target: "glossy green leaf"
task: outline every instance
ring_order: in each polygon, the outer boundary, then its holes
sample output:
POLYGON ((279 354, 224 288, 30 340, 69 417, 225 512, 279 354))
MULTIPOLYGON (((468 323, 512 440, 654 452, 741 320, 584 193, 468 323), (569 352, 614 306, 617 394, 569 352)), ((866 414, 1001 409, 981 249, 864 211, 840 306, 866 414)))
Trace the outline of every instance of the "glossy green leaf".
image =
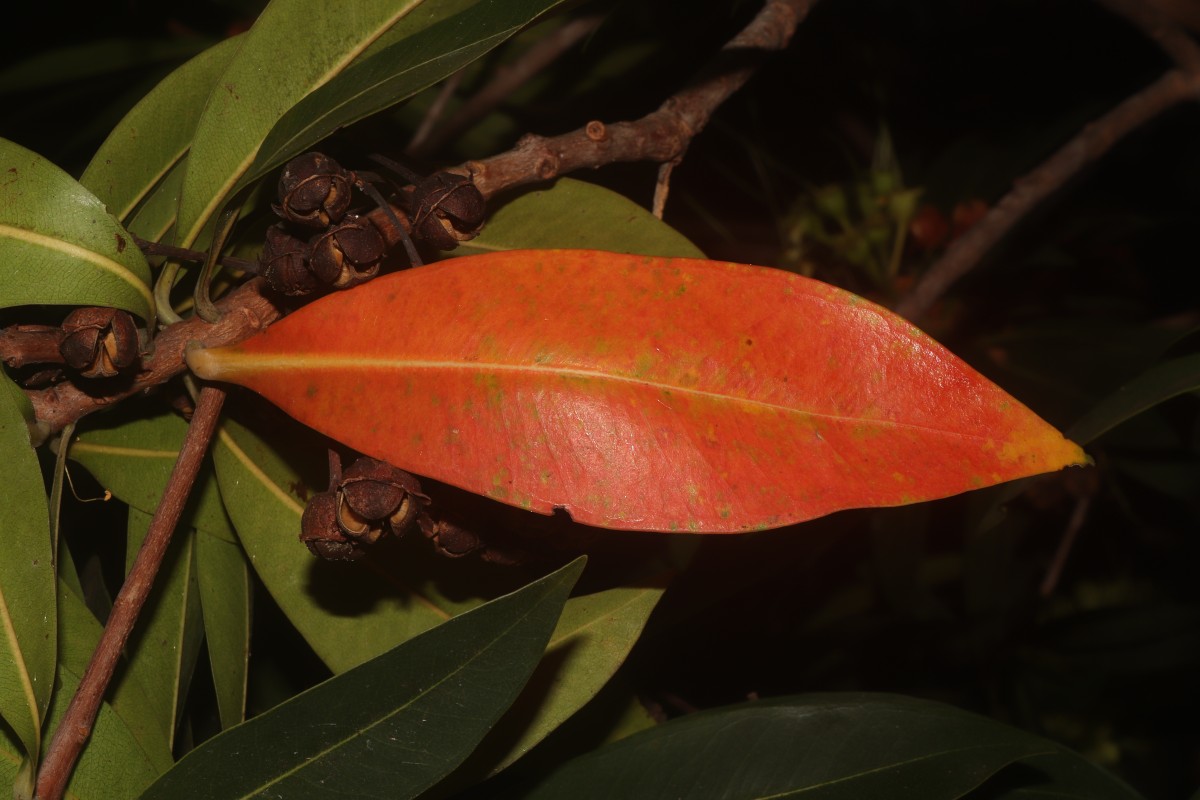
POLYGON ((1086 454, 1036 415, 909 323, 848 292, 783 271, 707 260, 658 258, 585 250, 522 250, 460 258, 380 277, 364 285, 320 298, 237 346, 189 351, 188 365, 201 377, 250 387, 303 423, 369 456, 508 504, 547 515, 560 508, 585 525, 626 529, 726 533, 788 525, 842 509, 911 504, 1087 462, 1086 454))
MULTIPOLYGON (((449 76, 505 41, 546 11, 560 4, 564 0, 481 0, 469 8, 414 32, 389 47, 359 60, 344 72, 300 101, 279 122, 266 139, 247 176, 252 178, 286 161, 342 127, 393 105, 449 76)), ((427 19, 413 20, 427 25, 427 19)))
POLYGON ((572 598, 566 605, 544 657, 510 711, 484 739, 465 767, 473 775, 480 777, 500 771, 521 757, 594 697, 607 683, 626 658, 662 594, 662 586, 629 586, 572 598))
POLYGON ((1125 421, 1171 398, 1188 392, 1200 390, 1200 353, 1171 359, 1152 367, 1104 399, 1074 424, 1067 434, 1081 443, 1088 443, 1125 421))
POLYGON ((179 197, 186 170, 186 156, 170 169, 158 184, 150 190, 146 197, 129 219, 127 224, 130 231, 143 238, 152 241, 166 241, 173 228, 176 218, 179 197))
POLYGON ((208 48, 168 75, 124 117, 97 151, 80 179, 80 183, 98 196, 118 219, 126 220, 138 205, 185 157, 208 96, 240 45, 240 37, 233 37, 208 48))
POLYGON ((340 74, 360 53, 419 4, 420 0, 356 0, 350 3, 316 4, 303 0, 273 0, 242 39, 242 43, 208 99, 194 133, 181 199, 177 227, 179 245, 190 246, 243 179, 253 164, 267 134, 293 105, 340 74))
MULTIPOLYGON (((142 682, 142 676, 133 674, 127 669, 120 669, 106 694, 106 707, 137 742, 141 753, 157 774, 164 772, 174 763, 169 743, 170 730, 163 715, 153 713, 158 701, 142 682)), ((59 621, 58 625, 61 665, 69 673, 76 676, 83 675, 102 632, 102 627, 80 598, 61 580, 58 585, 59 621)))
POLYGON ((432 786, 463 761, 516 696, 538 662, 571 589, 583 568, 582 558, 535 583, 463 615, 321 685, 198 747, 146 792, 143 799, 188 797, 213 799, 274 796, 292 799, 329 797, 333 793, 358 797, 412 798, 432 786))
MULTIPOLYGON (((239 539, 253 567, 273 598, 317 654, 335 673, 349 669, 479 603, 477 596, 453 603, 436 593, 430 584, 402 570, 388 571, 375 558, 350 565, 319 561, 299 542, 300 520, 308 493, 325 488, 311 486, 296 468, 304 463, 304 458, 284 458, 262 439, 237 422, 226 420, 220 430, 213 454, 220 489, 239 539)), ((325 462, 325 441, 281 420, 278 439, 307 443, 308 460, 318 475, 325 462)))
POLYGON ((4 455, 4 484, 0 496, 0 526, 4 543, 4 554, 0 561, 0 716, 15 732, 26 752, 36 760, 42 739, 44 718, 54 684, 56 645, 55 570, 51 544, 46 491, 36 454, 30 444, 28 428, 14 397, 8 392, 0 392, 0 450, 4 455))
POLYGON ((624 800, 695 797, 743 800, 790 797, 818 800, 885 798, 889 800, 952 800, 979 786, 1008 765, 1031 756, 1058 751, 1057 746, 1013 728, 939 703, 895 696, 834 694, 781 698, 688 715, 627 738, 565 763, 531 788, 504 795, 529 800, 610 798, 624 800))
POLYGON ((110 306, 124 309, 148 319, 153 316, 153 298, 149 287, 150 271, 145 259, 120 224, 107 212, 103 203, 66 173, 39 156, 11 142, 0 139, 0 307, 33 304, 110 306))
MULTIPOLYGON (((125 648, 130 671, 148 690, 153 704, 151 711, 170 732, 169 746, 174 747, 174 737, 187 695, 204 632, 194 558, 196 531, 181 525, 176 531, 155 579, 152 591, 125 648)), ((129 513, 126 553, 126 572, 130 569, 148 530, 151 516, 131 507, 129 513)))
POLYGON ((647 255, 702 258, 704 254, 681 234, 626 197, 601 186, 568 178, 561 178, 548 188, 528 191, 492 209, 483 231, 476 239, 461 244, 452 252, 455 256, 504 250, 565 248, 606 250, 614 252, 647 255))
MULTIPOLYGON (((162 413, 154 416, 123 418, 92 417, 89 421, 94 427, 80 432, 71 445, 69 458, 85 467, 103 486, 132 507, 146 514, 154 513, 176 459, 188 424, 174 414, 162 413)), ((201 472, 180 525, 192 526, 220 535, 228 531, 228 522, 211 470, 204 468, 201 472)))
POLYGON ((250 569, 243 551, 230 530, 225 536, 201 530, 196 533, 195 558, 206 643, 222 728, 229 728, 243 721, 246 701, 251 624, 251 608, 252 592, 250 569))

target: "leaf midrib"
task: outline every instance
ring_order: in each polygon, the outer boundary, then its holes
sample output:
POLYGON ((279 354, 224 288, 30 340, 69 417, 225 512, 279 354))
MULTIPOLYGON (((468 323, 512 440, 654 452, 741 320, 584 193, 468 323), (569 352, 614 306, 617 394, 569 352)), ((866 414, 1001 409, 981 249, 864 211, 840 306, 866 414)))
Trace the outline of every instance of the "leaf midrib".
POLYGON ((445 361, 368 358, 338 354, 290 356, 275 354, 263 358, 252 354, 228 352, 216 355, 200 350, 193 355, 193 368, 206 377, 222 381, 240 373, 260 375, 264 373, 294 371, 303 369, 336 371, 355 370, 410 371, 425 370, 531 373, 545 376, 603 380, 749 406, 790 414, 839 422, 912 430, 985 443, 992 440, 984 436, 894 420, 818 412, 749 398, 595 370, 554 366, 476 361, 445 361))

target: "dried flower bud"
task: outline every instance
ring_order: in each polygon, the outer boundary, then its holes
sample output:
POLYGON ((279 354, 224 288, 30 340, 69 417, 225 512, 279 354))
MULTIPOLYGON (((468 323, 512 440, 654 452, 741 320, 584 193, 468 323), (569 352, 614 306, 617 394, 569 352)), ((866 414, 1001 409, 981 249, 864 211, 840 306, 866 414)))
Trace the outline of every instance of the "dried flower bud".
POLYGON ((278 215, 291 222, 310 227, 322 228, 340 220, 348 209, 352 199, 352 183, 350 174, 331 158, 318 152, 310 152, 293 159, 286 164, 281 174, 278 189, 279 205, 274 205, 273 209, 278 215))
POLYGON ((302 516, 300 540, 305 543, 311 552, 325 560, 356 560, 362 557, 366 551, 360 544, 346 537, 337 523, 337 498, 332 491, 315 494, 309 501, 302 516))
POLYGON ((370 279, 378 273, 386 248, 383 238, 373 224, 365 218, 352 217, 313 239, 310 261, 311 269, 319 280, 337 289, 347 288, 370 279))
POLYGON ((385 527, 398 537, 403 535, 414 519, 429 504, 429 498, 422 493, 418 482, 413 476, 386 463, 370 458, 360 458, 345 471, 338 489, 338 522, 346 535, 369 543, 377 540, 385 527))
POLYGON ((90 307, 76 309, 67 316, 62 325, 64 337, 59 349, 64 362, 87 378, 106 378, 115 376, 135 365, 139 358, 138 332, 131 315, 124 311, 110 308, 90 307))
POLYGON ((478 535, 453 523, 443 520, 433 520, 427 515, 422 515, 419 519, 419 525, 422 532, 442 555, 453 558, 459 558, 470 554, 482 548, 483 544, 478 535))
POLYGON ((481 230, 486 213, 486 202, 470 177, 446 172, 437 172, 419 182, 413 192, 414 215, 413 224, 416 235, 438 248, 445 250, 454 248, 458 242, 473 239, 481 230))
POLYGON ((260 272, 270 287, 276 291, 288 296, 298 296, 308 294, 315 290, 319 285, 308 264, 309 246, 305 241, 291 235, 280 224, 267 228, 263 251, 259 255, 260 272))

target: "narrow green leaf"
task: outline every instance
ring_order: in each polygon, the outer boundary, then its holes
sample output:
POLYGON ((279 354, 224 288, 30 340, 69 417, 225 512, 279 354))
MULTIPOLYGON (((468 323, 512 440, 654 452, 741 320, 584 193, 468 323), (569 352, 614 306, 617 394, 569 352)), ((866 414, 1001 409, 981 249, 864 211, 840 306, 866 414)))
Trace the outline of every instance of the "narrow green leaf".
POLYGON ((452 253, 457 256, 500 250, 570 248, 597 249, 634 254, 681 257, 703 257, 703 253, 684 237, 640 206, 621 195, 594 184, 562 177, 550 187, 527 192, 493 210, 481 236, 462 244, 452 253))
POLYGON ((1070 428, 1065 435, 1082 444, 1092 441, 1123 422, 1173 397, 1192 391, 1200 390, 1200 353, 1167 360, 1152 367, 1096 405, 1070 428))
POLYGON ((583 569, 583 558, 528 586, 467 613, 321 685, 231 731, 220 734, 191 753, 146 792, 143 798, 239 798, 270 795, 292 799, 329 797, 332 793, 361 797, 412 798, 432 786, 462 761, 517 695, 538 662, 571 589, 583 569))
MULTIPOLYGON (((128 669, 121 669, 106 694, 106 705, 136 741, 143 757, 153 768, 156 775, 166 771, 174 762, 168 742, 170 731, 164 715, 154 715, 155 699, 141 681, 141 676, 132 674, 128 669)), ((78 676, 83 674, 102 632, 102 627, 80 598, 61 580, 58 585, 59 621, 58 628, 61 666, 67 673, 78 676)))
POLYGON ((103 203, 66 173, 39 156, 7 140, 0 140, 0 307, 33 304, 72 305, 94 305, 121 308, 148 319, 154 315, 149 268, 140 250, 134 245, 127 231, 107 212, 103 203))
POLYGON ((961 797, 1016 760, 1059 750, 1058 746, 987 719, 930 701, 886 695, 838 694, 782 698, 692 714, 629 737, 564 764, 531 789, 505 795, 533 800, 609 798, 718 797, 729 800, 793 797, 832 800, 885 797, 889 800, 948 800, 961 797))
POLYGON ((621 587, 573 598, 567 602, 544 657, 510 711, 485 738, 464 768, 478 778, 498 772, 517 760, 569 718, 601 690, 624 661, 661 596, 666 585, 621 587))
POLYGON ((186 157, 171 168, 157 185, 153 187, 128 220, 128 230, 150 241, 162 242, 166 240, 175 223, 179 197, 186 170, 186 157))
MULTIPOLYGON (((92 424, 102 425, 81 432, 72 443, 69 458, 85 467, 103 486, 132 507, 146 514, 153 514, 165 487, 188 424, 173 414, 165 413, 147 417, 93 418, 92 424)), ((201 472, 180 525, 196 527, 219 535, 228 530, 228 521, 211 470, 205 468, 201 472)))
POLYGON ((99 148, 81 177, 79 182, 98 196, 118 219, 126 220, 138 205, 184 158, 208 96, 240 45, 240 36, 223 41, 203 51, 171 73, 130 110, 99 148))
MULTIPOLYGON (((125 648, 130 672, 149 690, 153 712, 170 733, 169 746, 174 748, 174 738, 204 633, 194 559, 196 535, 194 529, 181 526, 175 533, 155 580, 153 589, 125 648)), ((131 568, 148 530, 152 516, 130 507, 126 551, 126 572, 131 568)))
POLYGON ((5 552, 0 561, 0 717, 11 727, 32 759, 36 762, 42 737, 42 725, 54 683, 56 647, 55 567, 51 545, 47 499, 38 460, 30 443, 29 432, 15 398, 8 392, 0 392, 0 450, 4 455, 4 485, 0 495, 0 530, 3 534, 5 552))
POLYGON ((204 628, 212 675, 222 728, 229 728, 243 721, 246 700, 251 622, 251 602, 252 592, 249 567, 244 553, 230 529, 225 536, 198 530, 195 545, 195 558, 204 628))
POLYGON ((299 154, 338 129, 397 103, 449 76, 502 43, 563 0, 482 0, 470 7, 427 27, 368 57, 360 59, 342 74, 304 98, 282 118, 267 137, 247 176, 253 178, 299 154))
POLYGON ((242 38, 242 44, 209 97, 194 133, 181 200, 177 227, 179 244, 186 246, 193 244, 206 224, 246 176, 267 134, 283 115, 302 98, 334 78, 379 37, 419 4, 420 0, 355 0, 349 3, 314 4, 305 0, 274 0, 242 38))
MULTIPOLYGON (((313 557, 298 539, 305 501, 318 478, 305 479, 296 468, 307 460, 302 456, 284 458, 268 444, 239 423, 226 420, 213 450, 218 482, 234 528, 254 568, 270 594, 316 653, 335 673, 351 668, 479 603, 478 595, 451 602, 406 570, 384 570, 375 558, 363 563, 345 564, 325 562, 313 557)), ((318 475, 325 462, 325 441, 305 429, 279 417, 276 440, 308 444, 301 448, 318 475)))

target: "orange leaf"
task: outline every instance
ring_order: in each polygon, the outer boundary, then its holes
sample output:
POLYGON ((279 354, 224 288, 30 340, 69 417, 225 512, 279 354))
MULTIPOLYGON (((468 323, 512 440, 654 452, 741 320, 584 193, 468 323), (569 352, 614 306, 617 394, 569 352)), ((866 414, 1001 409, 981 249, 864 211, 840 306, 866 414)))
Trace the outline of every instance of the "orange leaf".
POLYGON ((564 507, 579 522, 611 528, 727 532, 776 527, 848 508, 919 502, 1087 461, 1079 447, 906 321, 850 293, 783 271, 714 261, 642 257, 594 251, 506 251, 455 259, 379 278, 361 287, 319 299, 239 346, 191 352, 188 363, 200 377, 246 385, 304 423, 362 452, 415 472, 542 514, 564 507))

